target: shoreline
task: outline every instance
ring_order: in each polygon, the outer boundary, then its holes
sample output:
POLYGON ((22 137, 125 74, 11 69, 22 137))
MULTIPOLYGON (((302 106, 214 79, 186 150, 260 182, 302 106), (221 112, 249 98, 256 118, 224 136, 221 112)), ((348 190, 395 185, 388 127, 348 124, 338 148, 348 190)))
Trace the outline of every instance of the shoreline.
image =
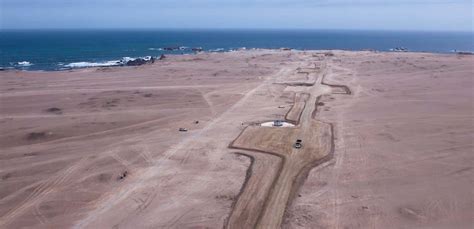
POLYGON ((274 49, 260 48, 252 48, 248 49, 244 47, 235 50, 219 51, 214 52, 212 51, 206 51, 190 53, 174 54, 176 53, 166 54, 164 53, 157 56, 129 57, 122 57, 121 59, 109 60, 98 62, 87 62, 89 61, 74 62, 64 65, 56 65, 61 66, 80 64, 102 65, 104 66, 92 66, 61 68, 53 70, 42 69, 28 70, 27 68, 35 64, 27 61, 22 61, 31 65, 23 68, 21 67, 0 67, 0 72, 51 72, 71 72, 89 69, 95 70, 104 69, 108 69, 132 67, 137 67, 152 64, 154 63, 146 63, 135 66, 127 66, 127 61, 140 59, 153 58, 158 62, 160 61, 160 55, 168 57, 195 56, 205 54, 225 54, 239 52, 258 52, 264 51, 287 52, 312 52, 316 53, 323 52, 332 52, 336 51, 351 52, 362 52, 385 53, 405 53, 422 54, 445 55, 458 55, 463 56, 470 55, 474 55, 474 51, 461 51, 453 52, 455 51, 445 52, 419 51, 413 51, 409 50, 405 51, 378 50, 372 49, 352 50, 338 49, 315 49, 303 50, 287 48, 278 48, 274 49))

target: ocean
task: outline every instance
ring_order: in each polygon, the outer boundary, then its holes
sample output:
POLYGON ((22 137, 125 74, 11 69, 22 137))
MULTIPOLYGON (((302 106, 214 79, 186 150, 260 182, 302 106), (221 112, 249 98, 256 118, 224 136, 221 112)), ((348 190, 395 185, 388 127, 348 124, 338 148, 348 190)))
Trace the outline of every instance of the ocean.
POLYGON ((275 49, 284 47, 300 50, 325 50, 329 49, 356 50, 372 49, 380 51, 389 51, 399 47, 403 47, 410 51, 421 52, 450 53, 456 51, 474 51, 473 38, 473 32, 423 32, 367 31, 329 30, 0 30, 0 68, 5 69, 40 70, 60 70, 96 66, 108 66, 117 65, 119 60, 150 56, 159 56, 163 54, 180 54, 195 53, 192 49, 199 47, 208 52, 221 52, 241 49, 262 48, 275 49), (169 50, 164 50, 168 47, 177 49, 169 50))

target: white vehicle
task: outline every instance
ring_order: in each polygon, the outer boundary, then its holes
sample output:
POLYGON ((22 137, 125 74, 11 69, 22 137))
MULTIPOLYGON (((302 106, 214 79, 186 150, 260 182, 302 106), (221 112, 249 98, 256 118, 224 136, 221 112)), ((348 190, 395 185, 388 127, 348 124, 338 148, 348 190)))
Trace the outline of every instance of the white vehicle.
POLYGON ((284 126, 283 125, 283 121, 279 120, 275 120, 273 124, 273 126, 278 127, 284 126))

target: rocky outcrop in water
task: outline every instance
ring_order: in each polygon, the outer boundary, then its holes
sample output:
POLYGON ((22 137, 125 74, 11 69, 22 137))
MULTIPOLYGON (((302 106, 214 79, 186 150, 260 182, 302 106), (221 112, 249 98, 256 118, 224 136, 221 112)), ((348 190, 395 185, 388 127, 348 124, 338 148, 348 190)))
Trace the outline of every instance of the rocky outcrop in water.
POLYGON ((163 50, 168 51, 186 50, 188 48, 184 46, 173 46, 171 47, 166 47, 162 48, 163 50))
POLYGON ((199 47, 192 48, 192 51, 197 52, 202 52, 203 50, 204 49, 200 47, 199 47))
MULTIPOLYGON (((155 57, 150 57, 148 58, 138 58, 131 60, 128 61, 124 64, 127 66, 138 66, 150 63, 154 63, 156 59, 155 57)), ((161 57, 160 58, 161 60, 161 57)))

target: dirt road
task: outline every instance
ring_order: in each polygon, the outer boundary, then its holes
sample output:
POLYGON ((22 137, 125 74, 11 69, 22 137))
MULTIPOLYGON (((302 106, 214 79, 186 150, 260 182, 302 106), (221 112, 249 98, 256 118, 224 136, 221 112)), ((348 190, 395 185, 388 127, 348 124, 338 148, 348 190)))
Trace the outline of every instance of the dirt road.
POLYGON ((171 56, 154 64, 137 67, 97 68, 55 72, 0 71, 0 228, 193 228, 390 228, 468 228, 473 224, 472 177, 474 119, 472 114, 473 56, 418 53, 387 53, 369 52, 251 50, 228 53, 171 56), (282 128, 258 126, 259 123, 286 119, 297 126, 282 128), (296 150, 293 145, 298 138, 304 146, 296 150), (187 128, 189 132, 180 132, 178 128, 187 128))
MULTIPOLYGON (((318 98, 325 94, 331 94, 332 88, 336 90, 341 86, 332 86, 323 82, 325 75, 328 71, 326 63, 323 68, 308 69, 308 74, 316 75, 315 80, 311 85, 305 85, 298 82, 292 81, 294 91, 306 91, 303 93, 299 92, 295 96, 294 104, 286 116, 287 120, 299 124, 290 128, 276 127, 248 126, 231 145, 232 148, 247 150, 249 155, 268 154, 282 159, 282 165, 278 164, 279 171, 270 179, 266 179, 265 187, 270 185, 270 189, 260 187, 248 181, 243 189, 244 194, 240 196, 229 220, 228 228, 242 228, 244 223, 255 222, 251 227, 262 228, 280 228, 286 208, 291 202, 297 190, 303 183, 309 171, 315 166, 330 159, 332 155, 334 142, 331 125, 314 119, 318 104, 318 98), (243 210, 238 208, 247 206, 257 202, 263 202, 263 207, 243 210), (293 145, 299 138, 303 143, 303 148, 295 148, 293 145), (258 214, 259 218, 247 219, 243 216, 254 217, 258 214)), ((255 166, 254 162, 251 176, 260 177, 264 176, 253 171, 255 166)), ((264 173, 270 169, 259 169, 264 173)))

